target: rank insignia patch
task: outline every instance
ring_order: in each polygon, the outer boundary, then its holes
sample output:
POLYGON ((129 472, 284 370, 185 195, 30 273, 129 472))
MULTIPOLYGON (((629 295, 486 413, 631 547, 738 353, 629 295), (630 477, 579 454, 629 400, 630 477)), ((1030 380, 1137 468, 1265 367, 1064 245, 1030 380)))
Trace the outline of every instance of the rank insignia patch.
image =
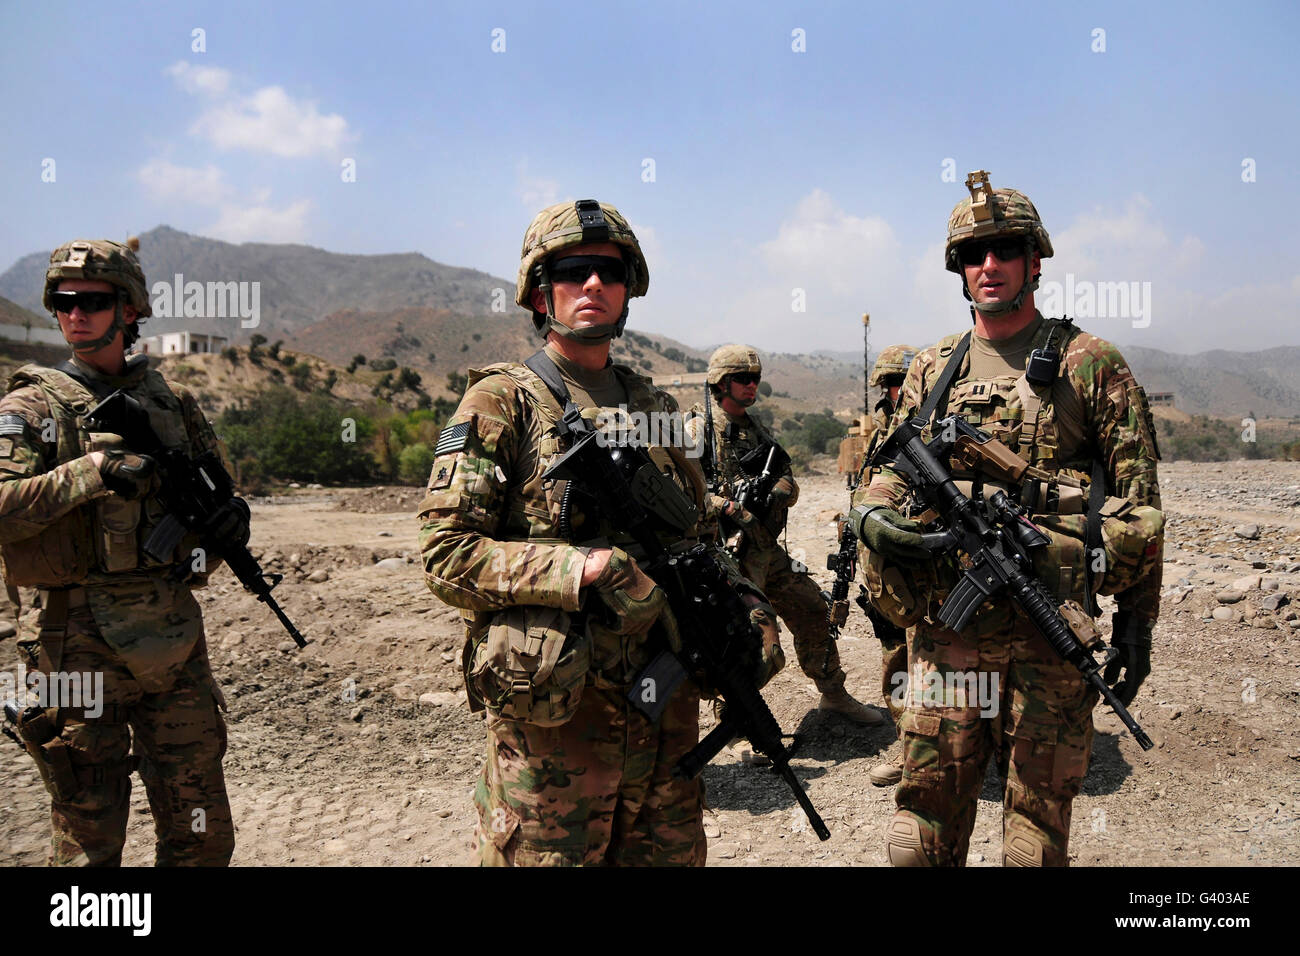
POLYGON ((429 492, 449 487, 453 477, 458 459, 453 459, 435 462, 428 487, 429 492))

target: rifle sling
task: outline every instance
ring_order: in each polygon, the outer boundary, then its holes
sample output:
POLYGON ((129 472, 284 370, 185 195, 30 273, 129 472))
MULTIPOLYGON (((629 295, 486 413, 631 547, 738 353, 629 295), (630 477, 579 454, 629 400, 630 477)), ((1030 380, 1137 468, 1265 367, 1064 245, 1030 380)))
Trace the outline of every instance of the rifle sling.
POLYGON ((937 413, 940 418, 946 410, 948 397, 953 381, 959 372, 969 347, 972 333, 967 332, 958 342, 943 369, 932 391, 913 421, 917 423, 917 427, 928 425, 937 413))
POLYGON ((106 386, 102 383, 95 382, 86 376, 84 372, 80 369, 70 360, 65 360, 52 368, 67 375, 83 386, 93 394, 101 402, 117 389, 112 386, 106 386))
POLYGON ((1101 612, 1094 595, 1092 565, 1097 549, 1101 547, 1101 510, 1106 500, 1105 473, 1101 460, 1094 458, 1091 467, 1091 479, 1085 529, 1084 571, 1085 589, 1085 605, 1090 615, 1095 617, 1101 612))

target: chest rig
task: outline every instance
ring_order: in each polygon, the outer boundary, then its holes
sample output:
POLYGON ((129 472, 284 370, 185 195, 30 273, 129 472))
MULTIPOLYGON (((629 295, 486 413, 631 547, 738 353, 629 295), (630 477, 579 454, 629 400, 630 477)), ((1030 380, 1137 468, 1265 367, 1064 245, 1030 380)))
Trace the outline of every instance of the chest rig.
MULTIPOLYGON (((639 550, 629 539, 626 543, 599 524, 592 528, 584 519, 581 497, 575 495, 570 482, 543 478, 544 471, 568 448, 571 440, 564 422, 567 413, 589 418, 603 409, 580 410, 573 402, 559 370, 542 349, 520 364, 504 363, 471 373, 470 384, 491 373, 505 374, 518 384, 533 413, 527 427, 537 450, 535 461, 508 487, 504 539, 529 540, 541 543, 613 543, 634 553, 639 550)), ((613 365, 613 372, 627 394, 627 407, 630 411, 652 412, 665 410, 651 382, 624 366, 613 365)), ((668 471, 698 507, 702 501, 702 488, 663 447, 651 446, 646 449, 661 470, 668 471)))
MULTIPOLYGON (((116 495, 105 495, 82 507, 75 508, 37 535, 4 545, 3 553, 9 577, 13 585, 52 588, 105 583, 114 575, 173 564, 154 560, 144 553, 141 545, 166 512, 155 494, 131 501, 116 495)), ((89 431, 84 419, 93 407, 114 388, 110 384, 85 381, 76 367, 66 363, 58 369, 31 365, 21 368, 10 380, 9 391, 28 385, 39 388, 47 404, 54 427, 54 441, 41 449, 47 471, 94 451, 127 450, 119 435, 89 431)), ((166 446, 193 452, 186 428, 181 403, 156 370, 147 370, 139 381, 123 388, 147 408, 152 428, 166 446)))
MULTIPOLYGON (((1106 502, 1104 466, 1091 449, 1074 449, 1074 457, 1085 452, 1093 454, 1085 482, 1071 475, 1051 480, 1062 469, 1060 437, 1054 412, 1056 389, 1071 387, 1060 376, 1061 359, 1069 342, 1079 331, 1068 318, 1046 319, 1035 339, 1025 371, 1015 378, 1008 375, 982 381, 966 381, 954 386, 969 349, 972 332, 946 338, 939 343, 938 358, 947 359, 916 418, 925 422, 927 428, 950 412, 999 439, 1032 468, 1021 486, 1008 491, 1033 514, 1086 514, 1083 538, 1086 554, 1094 554, 1101 546, 1102 508, 1106 502)), ((1085 560, 1082 569, 1090 612, 1097 613, 1092 596, 1092 561, 1085 560)), ((979 476, 961 472, 960 463, 954 462, 953 476, 971 480, 977 492, 981 487, 979 476)))

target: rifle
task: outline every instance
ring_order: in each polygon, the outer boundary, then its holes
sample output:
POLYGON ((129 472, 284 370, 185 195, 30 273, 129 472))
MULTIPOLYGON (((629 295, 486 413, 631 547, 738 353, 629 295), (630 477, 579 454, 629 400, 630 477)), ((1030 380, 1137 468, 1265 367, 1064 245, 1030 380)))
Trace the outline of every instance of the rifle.
POLYGON ((565 479, 580 486, 615 528, 631 535, 641 547, 640 568, 665 591, 681 633, 682 651, 662 650, 634 681, 627 700, 653 722, 658 720, 677 686, 689 675, 699 686, 714 688, 725 702, 719 724, 674 766, 674 776, 692 780, 735 736, 743 736, 772 760, 773 768, 788 785, 820 840, 831 835, 790 767, 791 752, 784 746, 782 731, 756 686, 761 640, 746 607, 708 546, 699 543, 680 553, 670 553, 658 537, 661 532, 681 536, 695 523, 695 507, 681 490, 657 468, 641 447, 608 443, 571 403, 558 430, 575 438, 572 447, 546 470, 543 479, 565 479))
MULTIPOLYGON (((959 634, 985 601, 1002 594, 1021 609, 1060 657, 1075 666, 1113 710, 1145 751, 1155 746, 1101 675, 1102 670, 1118 653, 1110 647, 1100 662, 1092 655, 1103 646, 1086 613, 1071 601, 1064 609, 1033 572, 1030 552, 1051 540, 1026 518, 1026 510, 1010 500, 1002 489, 978 501, 961 494, 943 462, 959 447, 966 453, 976 452, 981 460, 1009 462, 998 447, 1011 453, 1003 444, 955 415, 936 423, 932 441, 927 445, 921 433, 927 422, 916 418, 900 423, 873 458, 873 463, 889 464, 908 480, 918 500, 938 514, 943 530, 921 534, 925 547, 933 553, 966 554, 961 577, 942 605, 938 619, 943 626, 959 634)), ((870 509, 861 505, 849 515, 857 535, 870 509)))
POLYGON ((160 496, 168 512, 143 544, 144 553, 158 562, 169 562, 186 532, 198 533, 203 549, 222 558, 243 586, 269 607, 298 646, 305 647, 306 641, 275 600, 271 593, 284 576, 264 570, 241 541, 217 538, 208 529, 212 516, 234 498, 234 484, 215 452, 210 451, 192 460, 180 448, 166 448, 151 427, 147 410, 136 399, 119 389, 100 402, 85 418, 89 430, 109 432, 120 436, 133 452, 151 457, 156 463, 161 480, 160 496))

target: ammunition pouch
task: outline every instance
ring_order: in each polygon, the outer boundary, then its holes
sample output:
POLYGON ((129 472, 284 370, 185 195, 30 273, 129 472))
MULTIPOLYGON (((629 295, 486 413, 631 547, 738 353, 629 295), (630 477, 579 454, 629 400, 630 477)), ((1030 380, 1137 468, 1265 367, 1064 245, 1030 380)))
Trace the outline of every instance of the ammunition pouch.
POLYGON ((480 640, 474 645, 468 661, 467 687, 495 716, 542 726, 557 726, 569 720, 577 709, 592 661, 592 644, 585 628, 572 626, 570 615, 561 609, 541 606, 521 606, 507 609, 496 614, 480 640))
POLYGON ((905 629, 917 623, 926 615, 930 599, 939 588, 939 574, 934 562, 915 568, 899 566, 876 552, 863 548, 864 559, 861 563, 865 584, 871 605, 893 625, 905 629))
POLYGON ((1127 499, 1108 498, 1101 512, 1102 555, 1085 555, 1086 515, 1034 515, 1032 521, 1052 538, 1052 544, 1035 554, 1035 568, 1044 582, 1057 590, 1058 599, 1065 600, 1072 596, 1082 597, 1082 571, 1085 558, 1090 562, 1093 573, 1094 590, 1103 596, 1116 594, 1132 589, 1160 563, 1163 552, 1164 515, 1162 511, 1149 506, 1135 505, 1127 499), (1062 594, 1067 568, 1071 569, 1071 594, 1062 594))

